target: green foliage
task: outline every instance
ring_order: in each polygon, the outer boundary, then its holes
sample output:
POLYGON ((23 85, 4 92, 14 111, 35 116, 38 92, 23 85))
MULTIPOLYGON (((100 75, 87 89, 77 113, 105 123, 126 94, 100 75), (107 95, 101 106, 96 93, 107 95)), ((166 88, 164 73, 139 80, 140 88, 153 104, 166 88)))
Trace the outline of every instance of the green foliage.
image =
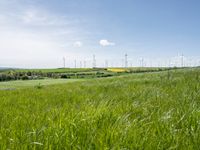
MULTIPOLYGON (((199 149, 200 141, 200 128, 199 124, 200 116, 200 95, 199 91, 200 87, 199 77, 200 69, 185 69, 166 72, 161 72, 133 74, 109 78, 99 78, 75 82, 52 85, 47 85, 39 90, 31 86, 10 91, 4 91, 0 90, 0 149, 90 149, 188 149, 199 149)), ((31 81, 23 81, 24 84, 31 81)))
POLYGON ((20 78, 23 80, 28 80, 29 79, 27 75, 24 75, 20 78))
POLYGON ((40 89, 44 88, 43 87, 40 82, 39 84, 35 86, 35 88, 40 89))

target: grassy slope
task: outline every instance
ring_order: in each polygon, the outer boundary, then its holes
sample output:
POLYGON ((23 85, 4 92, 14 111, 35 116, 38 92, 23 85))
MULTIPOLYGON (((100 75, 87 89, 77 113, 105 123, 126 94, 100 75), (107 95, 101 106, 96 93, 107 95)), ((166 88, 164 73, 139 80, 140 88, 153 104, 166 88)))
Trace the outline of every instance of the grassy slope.
POLYGON ((0 149, 26 149, 30 148, 45 149, 95 149, 124 149, 168 149, 198 149, 200 144, 200 128, 199 124, 200 116, 200 96, 199 92, 200 86, 200 70, 180 70, 178 71, 172 71, 169 75, 167 72, 157 73, 139 74, 103 79, 95 79, 90 81, 76 82, 65 84, 45 86, 41 89, 32 88, 20 89, 12 91, 0 91, 0 149))
POLYGON ((39 84, 43 86, 55 84, 63 84, 71 82, 82 81, 87 80, 85 79, 43 79, 39 80, 20 80, 12 81, 4 82, 0 82, 0 90, 4 90, 5 88, 5 90, 11 88, 11 89, 20 88, 34 87, 39 85, 39 84))

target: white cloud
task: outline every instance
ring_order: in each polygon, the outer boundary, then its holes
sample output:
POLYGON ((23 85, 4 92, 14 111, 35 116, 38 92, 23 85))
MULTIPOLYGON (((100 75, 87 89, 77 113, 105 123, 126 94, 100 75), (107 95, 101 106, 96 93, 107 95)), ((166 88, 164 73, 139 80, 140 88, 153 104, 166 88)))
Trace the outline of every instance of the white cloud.
POLYGON ((28 0, 0 0, 0 54, 0 66, 23 67, 23 68, 34 67, 45 67, 47 66, 52 67, 62 65, 62 57, 65 56, 70 57, 74 59, 82 59, 84 56, 86 59, 92 50, 84 49, 86 47, 83 47, 84 43, 82 41, 95 41, 89 37, 95 33, 89 31, 87 27, 83 26, 85 20, 83 20, 68 14, 59 12, 55 12, 41 5, 37 5, 37 3, 29 5, 20 1, 30 1, 28 0), (58 57, 58 61, 56 60, 58 57))
POLYGON ((13 2, 19 0, 0 0, 0 62, 0 66, 23 67, 23 68, 34 67, 59 67, 59 65, 62 65, 62 57, 66 55, 66 53, 68 57, 77 57, 78 54, 83 55, 79 50, 74 47, 81 47, 83 43, 79 41, 75 42, 77 38, 81 40, 85 37, 85 33, 80 24, 81 20, 76 19, 69 15, 61 13, 57 13, 50 11, 42 6, 32 5, 30 6, 19 2, 17 3, 13 2), (72 50, 78 50, 75 52, 72 50), (58 57, 58 61, 56 60, 58 57))
POLYGON ((111 42, 107 40, 103 39, 104 40, 100 40, 99 43, 100 45, 105 47, 106 46, 114 46, 116 44, 113 42, 111 42))
POLYGON ((82 47, 83 44, 81 43, 83 42, 77 41, 73 43, 73 46, 76 47, 82 47))

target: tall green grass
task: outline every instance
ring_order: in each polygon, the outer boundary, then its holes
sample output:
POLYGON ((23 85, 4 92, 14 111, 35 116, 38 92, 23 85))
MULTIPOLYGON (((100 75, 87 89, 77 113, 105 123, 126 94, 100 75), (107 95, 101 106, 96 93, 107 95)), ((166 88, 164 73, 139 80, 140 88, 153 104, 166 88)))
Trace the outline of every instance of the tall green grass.
POLYGON ((31 87, 24 89, 18 89, 11 91, 0 91, 0 149, 95 149, 199 149, 200 141, 200 70, 196 69, 192 70, 182 70, 157 73, 151 73, 130 75, 103 79, 99 79, 55 85, 50 85, 39 88, 31 87))

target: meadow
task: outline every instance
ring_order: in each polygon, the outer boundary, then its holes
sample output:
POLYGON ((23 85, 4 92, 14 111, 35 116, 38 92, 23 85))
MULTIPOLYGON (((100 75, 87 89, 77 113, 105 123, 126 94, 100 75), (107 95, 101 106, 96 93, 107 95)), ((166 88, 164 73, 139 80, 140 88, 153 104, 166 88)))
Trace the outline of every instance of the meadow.
POLYGON ((58 79, 51 79, 51 82, 44 79, 40 86, 37 86, 39 80, 0 82, 0 87, 3 88, 7 83, 9 88, 15 88, 12 90, 0 90, 0 149, 13 149, 17 150, 30 149, 121 149, 125 150, 140 149, 199 149, 200 141, 200 68, 189 68, 187 69, 171 70, 159 72, 128 74, 106 78, 81 79, 66 79, 65 81, 58 79))
POLYGON ((21 88, 33 87, 42 86, 58 84, 68 83, 70 82, 83 81, 83 79, 72 79, 68 80, 64 79, 45 79, 43 80, 20 80, 5 82, 0 82, 0 90, 10 90, 8 89, 12 90, 21 88))

